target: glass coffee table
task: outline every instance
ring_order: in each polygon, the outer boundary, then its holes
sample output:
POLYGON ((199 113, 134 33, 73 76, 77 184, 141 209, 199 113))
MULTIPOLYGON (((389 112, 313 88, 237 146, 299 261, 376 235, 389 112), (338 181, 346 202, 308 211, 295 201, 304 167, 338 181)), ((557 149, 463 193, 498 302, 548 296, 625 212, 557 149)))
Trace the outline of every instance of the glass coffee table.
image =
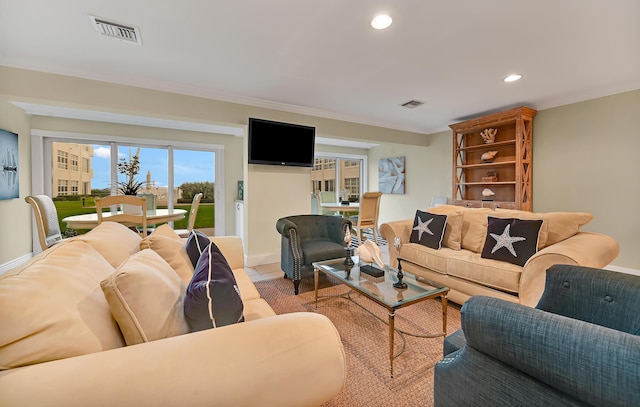
POLYGON ((384 270, 384 275, 379 277, 373 277, 361 271, 356 256, 354 258, 356 264, 350 268, 344 264, 344 258, 318 262, 314 262, 315 297, 316 309, 318 300, 318 280, 320 272, 343 283, 354 291, 377 303, 385 308, 388 312, 389 342, 389 358, 391 377, 393 377, 393 361, 402 351, 394 356, 394 334, 396 330, 394 326, 395 313, 398 309, 437 297, 441 297, 443 326, 442 332, 426 335, 397 332, 425 338, 434 338, 446 336, 447 317, 447 295, 450 289, 417 277, 409 273, 404 272, 402 281, 406 283, 406 288, 400 289, 393 286, 398 280, 397 274, 398 270, 385 265, 384 270))

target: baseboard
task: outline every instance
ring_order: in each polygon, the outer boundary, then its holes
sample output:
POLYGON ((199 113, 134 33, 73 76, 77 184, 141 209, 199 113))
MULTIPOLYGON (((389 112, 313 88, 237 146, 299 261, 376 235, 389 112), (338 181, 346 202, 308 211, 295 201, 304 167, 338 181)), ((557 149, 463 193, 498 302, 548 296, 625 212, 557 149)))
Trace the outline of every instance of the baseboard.
POLYGON ((626 273, 640 276, 640 270, 628 268, 621 267, 612 265, 607 265, 609 266, 604 267, 604 269, 614 271, 626 273))
POLYGON ((12 260, 6 263, 0 265, 0 275, 27 262, 28 261, 33 257, 33 253, 29 253, 27 254, 22 256, 18 258, 12 260))
POLYGON ((280 253, 278 252, 276 253, 267 253, 259 255, 249 256, 245 257, 245 265, 248 267, 253 267, 261 265, 277 263, 281 262, 280 261, 280 253))

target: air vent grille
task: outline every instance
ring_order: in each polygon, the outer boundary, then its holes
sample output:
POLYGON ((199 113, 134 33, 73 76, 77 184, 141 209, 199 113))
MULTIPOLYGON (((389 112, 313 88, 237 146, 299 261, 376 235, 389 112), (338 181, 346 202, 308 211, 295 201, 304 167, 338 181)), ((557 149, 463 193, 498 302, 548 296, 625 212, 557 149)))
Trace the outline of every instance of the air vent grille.
POLYGON ((411 109, 418 107, 424 104, 425 103, 417 100, 411 100, 400 105, 403 107, 405 107, 411 109))
POLYGON ((123 41, 140 45, 142 44, 139 28, 133 26, 129 26, 109 21, 92 16, 89 17, 93 24, 96 31, 101 35, 102 35, 118 39, 123 41))

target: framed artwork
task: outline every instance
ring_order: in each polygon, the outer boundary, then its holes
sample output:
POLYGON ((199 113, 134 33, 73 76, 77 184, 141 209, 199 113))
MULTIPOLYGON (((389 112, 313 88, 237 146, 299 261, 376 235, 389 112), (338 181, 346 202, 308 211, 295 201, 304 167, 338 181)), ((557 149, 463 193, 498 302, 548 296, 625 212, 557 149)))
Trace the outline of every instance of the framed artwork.
POLYGON ((388 194, 405 194, 405 156, 400 157, 384 158, 379 160, 378 169, 379 173, 378 177, 379 181, 379 191, 388 194))
POLYGON ((18 166, 18 134, 0 129, 0 198, 2 200, 19 198, 18 166))

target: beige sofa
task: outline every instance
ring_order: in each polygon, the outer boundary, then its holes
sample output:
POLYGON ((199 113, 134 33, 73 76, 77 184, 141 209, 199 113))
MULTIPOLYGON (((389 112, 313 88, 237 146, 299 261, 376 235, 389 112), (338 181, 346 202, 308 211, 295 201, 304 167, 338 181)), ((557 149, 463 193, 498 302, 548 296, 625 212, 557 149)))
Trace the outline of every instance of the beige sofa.
POLYGON ((161 228, 143 240, 135 233, 117 223, 106 222, 85 235, 72 238, 45 251, 26 264, 0 275, 0 406, 15 406, 317 406, 333 398, 344 388, 346 376, 345 356, 338 332, 326 317, 313 313, 276 314, 260 296, 244 269, 242 244, 238 237, 212 237, 226 257, 237 281, 244 306, 245 322, 187 334, 181 314, 186 287, 193 265, 184 266, 188 258, 182 241, 161 228), (109 280, 118 286, 108 301, 106 294, 109 280), (163 274, 146 282, 133 277, 163 274))
POLYGON ((414 218, 384 223, 380 227, 381 236, 389 242, 389 254, 392 265, 397 266, 397 252, 392 243, 396 235, 402 239, 401 254, 403 271, 409 272, 417 276, 450 287, 449 299, 460 304, 473 295, 486 295, 532 306, 536 305, 544 290, 546 271, 552 264, 569 264, 601 268, 609 264, 619 254, 619 245, 613 238, 601 234, 579 231, 580 227, 590 221, 593 216, 587 213, 554 212, 550 213, 534 213, 525 211, 481 208, 470 208, 448 205, 442 205, 426 210, 431 213, 448 215, 442 248, 438 250, 415 243, 409 243, 414 218), (522 266, 503 261, 481 257, 487 232, 488 216, 500 218, 515 218, 529 220, 542 219, 542 224, 539 234, 538 251, 522 266))

